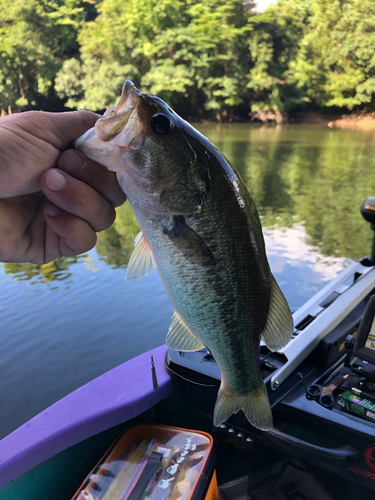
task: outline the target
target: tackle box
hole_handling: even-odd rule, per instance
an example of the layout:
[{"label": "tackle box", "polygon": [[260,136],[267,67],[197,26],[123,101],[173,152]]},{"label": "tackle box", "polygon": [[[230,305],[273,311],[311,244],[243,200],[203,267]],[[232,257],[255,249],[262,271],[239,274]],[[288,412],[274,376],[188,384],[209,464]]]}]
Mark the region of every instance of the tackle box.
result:
[{"label": "tackle box", "polygon": [[90,473],[74,496],[72,500],[220,500],[214,467],[215,463],[215,457],[212,437],[205,432],[169,427],[157,424],[138,424],[124,431],[117,439]]},{"label": "tackle box", "polygon": [[[286,360],[280,352],[272,353],[260,346],[260,365],[262,377],[266,383],[275,426],[267,432],[254,429],[241,411],[234,415],[216,430],[219,434],[226,434],[251,449],[254,442],[271,447],[320,467],[328,473],[334,473],[369,490],[375,490],[375,422],[360,415],[351,413],[341,405],[342,395],[354,388],[373,391],[375,382],[375,364],[365,363],[355,356],[345,340],[358,338],[357,334],[371,303],[375,313],[375,288],[347,314],[329,334],[316,345],[315,349],[294,368],[282,383],[272,385],[272,377],[279,378],[277,374],[293,359],[290,355]],[[221,378],[219,369],[212,354],[206,349],[194,352],[183,352],[169,349],[166,356],[166,366],[180,388],[180,393],[202,414],[212,421],[214,409]],[[318,397],[309,397],[308,390],[311,385],[328,386],[335,380],[346,375],[346,379],[333,392],[334,404],[329,408],[322,406]],[[372,382],[368,381],[364,374],[373,370]],[[303,339],[304,329],[296,338]],[[327,311],[335,305],[326,306]]]}]

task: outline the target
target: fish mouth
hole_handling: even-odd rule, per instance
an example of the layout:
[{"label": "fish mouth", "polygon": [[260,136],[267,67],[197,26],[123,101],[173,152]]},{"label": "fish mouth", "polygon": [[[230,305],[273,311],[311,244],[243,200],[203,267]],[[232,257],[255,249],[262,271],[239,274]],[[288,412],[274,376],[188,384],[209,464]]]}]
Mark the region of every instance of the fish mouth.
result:
[{"label": "fish mouth", "polygon": [[115,159],[128,149],[137,149],[142,145],[144,134],[144,127],[138,116],[138,108],[141,101],[142,94],[134,85],[130,80],[126,80],[123,86],[121,96],[117,105],[108,115],[98,119],[93,128],[88,131],[75,141],[74,147],[82,152],[88,157],[105,165],[111,170],[117,170],[111,164],[110,158]]},{"label": "fish mouth", "polygon": [[[104,142],[113,141],[117,136],[123,132],[120,145],[124,146],[131,141],[126,141],[126,138],[129,134],[130,130],[134,128],[135,123],[130,123],[137,119],[135,112],[140,102],[141,93],[130,80],[126,80],[123,86],[120,99],[114,110],[112,110],[108,116],[99,119],[96,123],[94,128],[98,139]],[[117,139],[115,142],[118,143]]]}]

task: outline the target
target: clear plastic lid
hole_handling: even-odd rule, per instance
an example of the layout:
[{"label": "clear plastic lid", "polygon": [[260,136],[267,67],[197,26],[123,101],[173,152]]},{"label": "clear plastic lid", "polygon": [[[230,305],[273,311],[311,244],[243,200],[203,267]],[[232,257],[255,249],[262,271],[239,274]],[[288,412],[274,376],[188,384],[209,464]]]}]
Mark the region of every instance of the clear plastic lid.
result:
[{"label": "clear plastic lid", "polygon": [[207,462],[212,446],[212,438],[208,434],[152,424],[138,425],[126,431],[120,437],[86,479],[82,486],[72,499],[77,500],[188,500],[193,498],[193,494],[199,478]]}]

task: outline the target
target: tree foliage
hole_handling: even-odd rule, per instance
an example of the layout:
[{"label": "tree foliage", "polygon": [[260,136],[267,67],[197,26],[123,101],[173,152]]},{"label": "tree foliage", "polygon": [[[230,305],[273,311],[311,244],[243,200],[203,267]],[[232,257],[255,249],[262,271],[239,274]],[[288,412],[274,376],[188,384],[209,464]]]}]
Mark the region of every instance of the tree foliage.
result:
[{"label": "tree foliage", "polygon": [[371,0],[280,0],[261,14],[254,10],[254,1],[230,0],[103,0],[97,3],[93,0],[31,0],[25,4],[20,0],[0,0],[0,109],[9,107],[56,109],[64,105],[70,108],[86,108],[99,111],[114,104],[119,96],[123,80],[130,78],[144,91],[159,95],[185,116],[215,118],[222,120],[248,116],[249,112],[279,112],[302,109],[374,109],[375,81],[375,3]]},{"label": "tree foliage", "polygon": [[48,108],[55,105],[54,80],[63,60],[79,53],[79,45],[77,41],[77,35],[83,20],[92,18],[95,13],[94,7],[91,3],[78,0],[30,0],[26,3],[22,0],[0,0],[0,108],[14,107],[18,108],[39,107]]}]

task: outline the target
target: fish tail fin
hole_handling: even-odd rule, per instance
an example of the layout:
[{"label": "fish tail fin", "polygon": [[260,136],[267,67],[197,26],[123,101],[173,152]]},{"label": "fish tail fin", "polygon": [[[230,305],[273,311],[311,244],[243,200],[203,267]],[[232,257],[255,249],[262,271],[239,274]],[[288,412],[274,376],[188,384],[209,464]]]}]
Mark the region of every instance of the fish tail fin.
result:
[{"label": "fish tail fin", "polygon": [[267,430],[271,429],[273,424],[272,413],[267,393],[266,386],[262,380],[260,387],[254,391],[249,393],[236,393],[229,390],[222,384],[219,390],[214,411],[214,425],[217,427],[227,420],[232,414],[236,413],[241,409],[249,421],[253,426],[263,430]]}]

